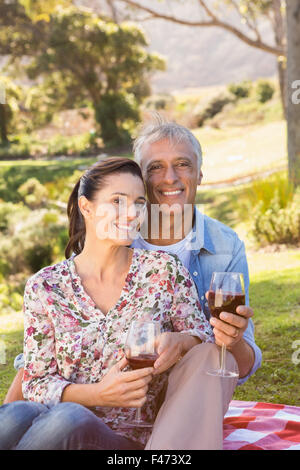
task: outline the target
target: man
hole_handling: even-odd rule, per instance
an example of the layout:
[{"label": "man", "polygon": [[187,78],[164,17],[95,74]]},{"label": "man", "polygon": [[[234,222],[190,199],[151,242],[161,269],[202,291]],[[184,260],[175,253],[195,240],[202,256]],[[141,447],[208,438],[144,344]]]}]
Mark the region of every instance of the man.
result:
[{"label": "man", "polygon": [[[201,182],[203,175],[201,170],[202,156],[200,144],[189,130],[174,123],[159,122],[155,124],[151,124],[142,130],[134,145],[134,154],[142,169],[147,188],[148,199],[151,205],[174,208],[174,212],[180,210],[184,217],[177,217],[168,211],[162,214],[159,224],[160,230],[163,225],[169,229],[170,234],[156,229],[151,222],[151,211],[149,211],[148,231],[147,238],[141,237],[134,241],[134,246],[146,249],[167,251],[176,254],[190,272],[196,285],[201,306],[209,319],[210,315],[205,295],[209,289],[212,272],[240,272],[244,275],[246,295],[246,304],[249,304],[249,276],[244,244],[233,230],[219,222],[200,213],[194,206],[198,186]],[[239,384],[243,383],[257,370],[261,362],[261,352],[255,343],[253,323],[251,319],[254,311],[248,306],[238,306],[237,315],[222,312],[219,320],[215,318],[210,319],[215,334],[216,342],[220,346],[224,343],[237,361],[240,376]],[[187,236],[183,237],[183,225]]]},{"label": "man", "polygon": [[[140,163],[146,183],[149,203],[148,221],[141,229],[141,235],[132,245],[139,248],[154,250],[163,250],[177,255],[190,272],[196,285],[202,309],[209,319],[210,315],[205,295],[209,289],[212,272],[219,271],[242,272],[245,280],[246,303],[249,304],[249,277],[244,245],[235,232],[219,222],[201,214],[195,207],[197,188],[202,179],[202,154],[200,144],[189,130],[174,123],[158,122],[145,127],[141,132],[134,145],[135,159]],[[239,373],[238,384],[242,384],[257,370],[261,362],[261,353],[254,339],[254,330],[252,320],[253,310],[247,305],[237,307],[237,314],[222,312],[219,319],[211,318],[210,321],[214,329],[216,344],[220,346],[224,343],[229,351],[228,360],[232,367],[237,366]],[[202,373],[200,386],[198,376],[193,385],[187,383],[187,394],[199,394],[199,406],[197,411],[199,418],[206,421],[207,436],[219,436],[212,442],[204,435],[195,439],[202,441],[204,448],[221,448],[222,434],[222,419],[231,399],[236,383],[229,379],[220,380]],[[184,401],[178,402],[172,399],[171,386],[167,392],[167,398],[160,409],[153,431],[151,441],[147,445],[146,449],[160,449],[161,436],[165,428],[169,437],[168,449],[180,448],[180,443],[173,442],[175,438],[170,431],[170,423],[164,421],[166,416],[173,416],[176,420],[186,413],[192,413],[188,402],[195,402],[195,396],[186,396]],[[193,350],[194,357],[198,350],[203,353],[193,358],[198,362],[200,357],[203,361],[203,370],[209,368],[216,359],[204,343]],[[22,399],[21,389],[22,369],[20,369],[7,395],[5,402]],[[183,449],[190,449],[194,438],[191,424],[191,435],[185,437],[188,442],[183,444]],[[174,367],[175,373],[180,374],[180,367]],[[192,377],[193,364],[187,376]],[[153,217],[157,208],[158,218]],[[183,360],[182,371],[185,365]]]}]

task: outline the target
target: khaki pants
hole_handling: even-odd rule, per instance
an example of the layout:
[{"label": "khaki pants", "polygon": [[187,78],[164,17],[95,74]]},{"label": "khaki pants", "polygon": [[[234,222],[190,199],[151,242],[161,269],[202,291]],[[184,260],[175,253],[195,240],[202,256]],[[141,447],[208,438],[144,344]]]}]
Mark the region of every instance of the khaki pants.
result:
[{"label": "khaki pants", "polygon": [[[151,436],[145,448],[149,450],[219,450],[223,448],[223,419],[227,410],[237,383],[237,378],[223,378],[207,375],[205,370],[219,367],[219,349],[215,344],[203,343],[192,348],[173,368],[169,376],[168,386],[165,399],[156,418]],[[231,353],[227,352],[226,367],[238,371],[236,362]]]}]

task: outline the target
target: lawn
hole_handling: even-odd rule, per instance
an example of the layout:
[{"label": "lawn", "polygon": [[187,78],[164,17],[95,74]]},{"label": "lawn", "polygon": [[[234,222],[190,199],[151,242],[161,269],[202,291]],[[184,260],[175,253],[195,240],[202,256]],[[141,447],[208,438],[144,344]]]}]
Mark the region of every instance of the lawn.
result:
[{"label": "lawn", "polygon": [[[249,266],[251,282],[250,299],[255,312],[254,322],[256,331],[256,340],[263,353],[263,363],[261,368],[243,385],[237,388],[234,398],[238,400],[248,400],[281,403],[300,406],[300,364],[293,364],[292,357],[294,351],[292,342],[300,340],[300,251],[295,249],[279,253],[249,253]],[[15,373],[13,366],[14,357],[22,350],[23,329],[21,313],[0,316],[0,335],[5,343],[7,364],[0,366],[0,402],[1,404]]]},{"label": "lawn", "polygon": [[300,250],[290,250],[282,253],[253,253],[248,256],[251,283],[250,294],[250,301],[255,313],[254,323],[256,340],[262,351],[263,357],[262,367],[243,385],[237,388],[234,398],[239,400],[262,401],[276,403],[281,403],[300,406],[300,364],[293,363],[292,357],[294,352],[293,343],[300,340]]}]

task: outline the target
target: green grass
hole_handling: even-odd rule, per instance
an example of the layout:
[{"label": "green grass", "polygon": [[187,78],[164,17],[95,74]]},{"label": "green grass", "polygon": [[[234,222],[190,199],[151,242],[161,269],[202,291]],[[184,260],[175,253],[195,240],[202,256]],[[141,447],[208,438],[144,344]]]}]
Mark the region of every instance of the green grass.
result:
[{"label": "green grass", "polygon": [[[283,252],[280,269],[259,272],[251,276],[250,302],[255,314],[254,320],[256,341],[262,350],[263,358],[262,367],[242,386],[237,388],[234,398],[238,400],[263,401],[275,403],[280,403],[300,406],[300,365],[294,364],[292,360],[293,348],[293,342],[300,339],[300,252],[296,250],[294,255],[290,256],[293,260],[294,268],[285,268],[285,257]],[[265,266],[271,265],[274,254],[261,255],[264,259]]]},{"label": "green grass", "polygon": [[28,133],[9,136],[9,142],[5,144],[0,143],[0,160],[11,158],[24,158],[42,156],[70,155],[78,155],[83,156],[92,153],[94,151],[91,141],[91,134],[87,132],[78,135],[70,136],[66,136],[58,134],[46,139],[41,139],[37,137],[36,132]]},{"label": "green grass", "polygon": [[8,315],[0,315],[0,339],[4,340],[5,348],[6,364],[0,364],[0,403],[2,403],[9,387],[14,377],[16,372],[13,367],[14,357],[22,351],[23,345],[23,318],[22,313],[12,313]]},{"label": "green grass", "polygon": [[29,160],[7,161],[0,161],[0,199],[6,201],[17,202],[20,198],[17,192],[17,188],[30,178],[35,177],[43,184],[50,182],[54,183],[60,179],[69,177],[74,171],[86,166],[89,166],[97,160],[94,156],[90,158],[68,158],[64,160]]},{"label": "green grass", "polygon": [[[254,320],[257,344],[261,347],[263,355],[263,365],[245,384],[237,388],[233,398],[239,400],[259,401],[288,404],[300,406],[300,365],[293,364],[292,355],[295,350],[292,348],[293,342],[300,339],[300,250],[290,250],[286,252],[274,253],[250,253],[248,257],[251,281],[250,300],[255,313]],[[4,335],[6,346],[7,365],[0,365],[0,402],[2,402],[15,373],[13,366],[14,357],[22,350],[23,329],[22,322],[22,314],[0,315],[0,336]]]}]

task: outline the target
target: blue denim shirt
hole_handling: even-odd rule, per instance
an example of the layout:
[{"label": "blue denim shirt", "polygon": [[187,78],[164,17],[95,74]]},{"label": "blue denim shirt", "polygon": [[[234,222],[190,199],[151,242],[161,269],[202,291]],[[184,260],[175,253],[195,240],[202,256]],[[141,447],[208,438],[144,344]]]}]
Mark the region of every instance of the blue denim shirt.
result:
[{"label": "blue denim shirt", "polygon": [[[246,296],[246,305],[249,305],[249,277],[248,266],[244,244],[233,230],[222,223],[203,214],[196,208],[193,230],[193,235],[190,244],[191,254],[190,259],[189,270],[196,285],[201,305],[205,315],[209,318],[210,314],[205,296],[205,294],[209,289],[211,277],[214,271],[223,272],[238,272],[242,273],[244,277]],[[248,326],[243,335],[245,340],[252,348],[255,355],[255,359],[253,367],[249,374],[238,381],[238,385],[243,383],[261,366],[262,354],[260,348],[255,344],[253,320],[249,319]]]}]

